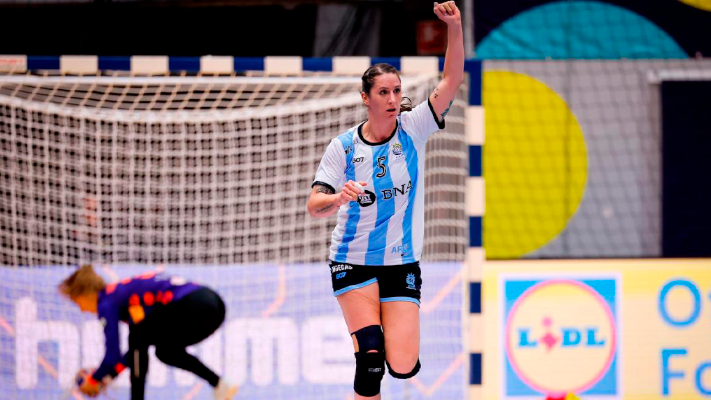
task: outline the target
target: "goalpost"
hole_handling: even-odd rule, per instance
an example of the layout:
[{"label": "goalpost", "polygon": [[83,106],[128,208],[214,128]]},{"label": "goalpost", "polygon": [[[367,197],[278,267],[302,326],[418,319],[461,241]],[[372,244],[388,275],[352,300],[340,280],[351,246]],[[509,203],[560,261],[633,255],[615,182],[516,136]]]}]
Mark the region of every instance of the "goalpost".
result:
[{"label": "goalpost", "polygon": [[[116,72],[99,76],[75,76],[59,73],[0,75],[0,155],[2,162],[0,193],[0,327],[0,398],[59,398],[67,393],[76,367],[92,366],[100,360],[102,345],[101,329],[56,294],[55,286],[76,264],[93,264],[110,282],[156,266],[217,288],[228,304],[228,318],[220,333],[196,349],[217,371],[238,377],[244,398],[315,399],[346,398],[352,380],[350,342],[331,294],[325,263],[335,218],[310,219],[305,207],[315,171],[329,140],[367,117],[359,95],[360,77],[325,72],[273,75],[253,71],[239,76],[138,76]],[[466,365],[464,361],[462,264],[469,244],[465,195],[469,164],[465,120],[469,87],[463,84],[446,121],[446,128],[427,141],[425,230],[422,341],[423,372],[410,384],[384,379],[383,398],[466,398]],[[152,359],[149,392],[160,398],[210,398],[207,389],[180,371],[168,372]],[[404,92],[416,104],[425,100],[438,81],[438,74],[402,75]],[[125,390],[127,378],[123,377],[116,390]],[[29,359],[20,353],[30,351]]]}]

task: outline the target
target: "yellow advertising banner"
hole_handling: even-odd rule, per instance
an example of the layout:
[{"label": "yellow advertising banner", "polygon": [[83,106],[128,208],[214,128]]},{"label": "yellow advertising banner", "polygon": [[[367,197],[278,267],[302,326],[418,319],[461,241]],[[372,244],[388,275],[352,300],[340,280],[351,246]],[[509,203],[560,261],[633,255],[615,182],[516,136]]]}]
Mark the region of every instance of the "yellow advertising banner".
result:
[{"label": "yellow advertising banner", "polygon": [[483,299],[485,326],[485,342],[483,384],[484,400],[518,400],[578,398],[582,400],[602,400],[613,399],[646,400],[665,399],[676,400],[711,399],[711,259],[642,259],[638,260],[539,260],[486,262],[484,270]]}]

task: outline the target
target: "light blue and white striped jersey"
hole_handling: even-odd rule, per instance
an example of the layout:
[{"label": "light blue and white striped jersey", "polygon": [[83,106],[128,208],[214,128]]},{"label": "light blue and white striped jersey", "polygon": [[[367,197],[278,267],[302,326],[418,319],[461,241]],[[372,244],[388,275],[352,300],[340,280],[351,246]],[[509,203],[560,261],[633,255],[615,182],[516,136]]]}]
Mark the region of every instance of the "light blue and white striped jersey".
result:
[{"label": "light blue and white striped jersey", "polygon": [[426,139],[434,132],[444,127],[444,121],[439,122],[428,99],[409,112],[403,112],[397,118],[397,127],[389,138],[379,143],[371,143],[363,138],[360,124],[333,139],[327,148],[318,168],[313,185],[320,184],[339,192],[348,180],[368,182],[358,201],[352,201],[340,207],[336,226],[332,234],[330,257],[332,261],[363,265],[398,265],[419,261],[422,252],[424,227],[424,176]]}]

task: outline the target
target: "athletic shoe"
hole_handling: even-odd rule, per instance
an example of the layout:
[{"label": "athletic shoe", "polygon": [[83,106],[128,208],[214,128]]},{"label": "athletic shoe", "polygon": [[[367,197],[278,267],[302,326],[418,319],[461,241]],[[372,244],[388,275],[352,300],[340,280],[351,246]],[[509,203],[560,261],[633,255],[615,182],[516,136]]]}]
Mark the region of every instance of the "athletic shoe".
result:
[{"label": "athletic shoe", "polygon": [[236,394],[238,390],[238,386],[228,380],[220,379],[217,386],[214,390],[214,400],[231,400]]}]

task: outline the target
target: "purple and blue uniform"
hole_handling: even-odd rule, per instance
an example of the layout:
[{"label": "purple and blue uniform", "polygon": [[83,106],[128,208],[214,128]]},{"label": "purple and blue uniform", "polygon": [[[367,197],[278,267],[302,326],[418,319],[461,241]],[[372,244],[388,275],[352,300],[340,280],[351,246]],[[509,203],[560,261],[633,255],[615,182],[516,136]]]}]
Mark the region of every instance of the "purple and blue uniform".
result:
[{"label": "purple and blue uniform", "polygon": [[128,323],[130,328],[138,325],[158,309],[172,302],[179,300],[189,294],[204,287],[177,277],[173,277],[161,273],[151,272],[131,278],[125,279],[117,283],[107,285],[98,295],[98,317],[104,327],[106,354],[101,364],[91,377],[98,382],[107,377],[115,378],[128,364],[128,353],[121,356],[119,344],[119,320]]}]

